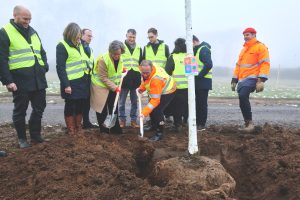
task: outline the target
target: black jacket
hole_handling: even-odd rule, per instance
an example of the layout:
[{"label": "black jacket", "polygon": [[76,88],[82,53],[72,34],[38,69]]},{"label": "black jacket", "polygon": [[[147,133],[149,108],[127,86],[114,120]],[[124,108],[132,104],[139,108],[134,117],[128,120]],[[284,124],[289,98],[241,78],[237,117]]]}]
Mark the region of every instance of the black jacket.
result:
[{"label": "black jacket", "polygon": [[[154,53],[156,55],[158,48],[161,43],[164,43],[164,41],[160,40],[157,41],[159,42],[154,44],[149,42],[148,42],[147,46],[151,45]],[[165,55],[167,59],[170,55],[169,49],[168,45],[165,44]],[[145,48],[144,46],[143,53],[143,61],[146,57],[146,53]]]},{"label": "black jacket", "polygon": [[211,57],[211,53],[210,49],[211,47],[208,43],[204,42],[201,43],[201,44],[194,47],[194,55],[196,56],[197,51],[200,47],[204,46],[206,46],[201,49],[199,56],[200,61],[202,61],[204,65],[202,71],[197,75],[199,76],[195,76],[195,88],[198,89],[212,90],[212,79],[206,78],[203,77],[209,72],[209,70],[213,68],[213,63]]},{"label": "black jacket", "polygon": [[[88,97],[89,93],[89,78],[87,74],[85,72],[84,76],[78,79],[73,80],[69,81],[67,76],[66,69],[66,63],[68,56],[67,50],[66,49],[62,43],[59,43],[56,48],[56,67],[58,76],[60,80],[61,94],[62,98],[67,99],[85,99]],[[72,90],[71,94],[64,93],[64,89],[69,86],[70,86]],[[76,48],[80,52],[79,48],[75,47],[70,41],[66,41],[70,46]]]},{"label": "black jacket", "polygon": [[[141,83],[141,76],[140,72],[134,71],[132,68],[131,71],[130,69],[125,77],[124,77],[122,85],[122,88],[129,89],[134,89],[138,88]],[[129,46],[125,40],[125,44],[128,48],[131,54],[133,53],[134,49],[135,48],[131,48],[130,45]],[[140,48],[139,64],[141,63],[142,59],[142,49]]]},{"label": "black jacket", "polygon": [[[35,56],[35,63],[33,67],[28,67],[9,71],[8,61],[9,53],[10,40],[6,32],[3,27],[0,31],[0,73],[2,77],[2,81],[3,85],[7,85],[11,83],[15,83],[17,85],[18,91],[34,91],[43,89],[47,88],[47,83],[45,75],[49,68],[47,61],[46,53],[41,45],[41,55],[44,62],[46,66],[40,66]],[[20,33],[24,37],[28,43],[31,43],[31,37],[36,31],[30,26],[26,29],[18,25],[11,19],[10,22]]]}]

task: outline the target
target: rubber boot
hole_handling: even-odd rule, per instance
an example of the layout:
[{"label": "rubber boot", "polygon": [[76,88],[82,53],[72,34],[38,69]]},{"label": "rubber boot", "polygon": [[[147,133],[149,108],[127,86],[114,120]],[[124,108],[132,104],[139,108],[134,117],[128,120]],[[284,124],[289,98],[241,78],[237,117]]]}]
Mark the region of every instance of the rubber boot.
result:
[{"label": "rubber boot", "polygon": [[37,121],[29,120],[29,131],[31,139],[31,143],[33,144],[42,143],[44,142],[44,140],[41,135],[41,120],[35,120]]},{"label": "rubber boot", "polygon": [[79,114],[75,116],[76,131],[76,134],[83,134],[82,126],[81,121],[82,123],[82,114]]},{"label": "rubber boot", "polygon": [[158,125],[158,128],[156,130],[155,135],[150,138],[151,141],[158,141],[162,139],[164,125]]},{"label": "rubber boot", "polygon": [[30,145],[27,141],[26,132],[25,120],[21,120],[23,121],[14,122],[14,125],[17,133],[19,146],[21,149],[30,147]]},{"label": "rubber boot", "polygon": [[75,124],[75,117],[73,116],[65,116],[65,121],[67,128],[68,133],[70,136],[74,136],[75,134],[76,129]]}]

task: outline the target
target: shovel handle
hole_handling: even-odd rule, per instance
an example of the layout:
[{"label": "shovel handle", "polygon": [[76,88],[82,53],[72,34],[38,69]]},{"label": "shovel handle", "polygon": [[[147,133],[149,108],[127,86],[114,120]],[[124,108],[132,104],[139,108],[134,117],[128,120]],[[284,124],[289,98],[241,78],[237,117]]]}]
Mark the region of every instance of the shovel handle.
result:
[{"label": "shovel handle", "polygon": [[[136,91],[138,98],[139,112],[140,117],[142,113],[142,108],[141,97],[140,93],[137,91]],[[144,134],[143,122],[143,118],[140,118],[140,132],[142,138]]]}]

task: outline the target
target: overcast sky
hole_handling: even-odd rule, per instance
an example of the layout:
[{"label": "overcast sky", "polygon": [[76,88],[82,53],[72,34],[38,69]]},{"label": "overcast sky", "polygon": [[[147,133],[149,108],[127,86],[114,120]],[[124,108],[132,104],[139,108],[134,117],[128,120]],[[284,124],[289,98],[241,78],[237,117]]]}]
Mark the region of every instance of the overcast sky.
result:
[{"label": "overcast sky", "polygon": [[[185,0],[102,0],[98,1],[92,0],[1,0],[0,15],[0,26],[5,25],[12,17],[12,10],[15,5],[22,5],[30,9],[32,14],[31,26],[37,31],[41,38],[50,62],[55,64],[55,47],[62,38],[63,30],[69,22],[77,22],[81,28],[89,28],[93,30],[94,37],[91,45],[96,55],[107,50],[109,42],[116,39],[124,41],[127,29],[132,28],[137,29],[137,42],[143,47],[147,42],[147,28],[154,27],[158,29],[159,38],[169,45],[171,52],[174,47],[173,43],[177,37],[185,37]],[[233,68],[243,44],[242,31],[247,27],[254,27],[257,31],[257,38],[268,46],[270,52],[271,66],[276,69],[280,63],[282,68],[289,67],[300,67],[300,0],[254,0],[250,1],[242,0],[192,0],[192,13],[193,31],[200,39],[210,43],[212,47],[213,61],[215,66],[224,66]],[[50,68],[55,69],[54,64]]]}]

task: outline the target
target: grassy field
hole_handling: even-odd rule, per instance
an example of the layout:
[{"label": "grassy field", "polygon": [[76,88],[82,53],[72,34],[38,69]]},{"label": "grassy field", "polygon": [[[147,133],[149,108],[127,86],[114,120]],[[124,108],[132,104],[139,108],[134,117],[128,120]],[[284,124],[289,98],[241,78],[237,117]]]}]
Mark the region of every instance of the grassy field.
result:
[{"label": "grassy field", "polygon": [[[278,98],[291,99],[300,98],[300,80],[279,80],[276,84],[276,80],[270,80],[266,82],[266,83],[264,92],[260,93],[253,93],[251,97],[258,98],[267,98],[280,99]],[[231,79],[227,78],[213,77],[213,90],[209,92],[209,96],[214,97],[236,97],[237,93],[231,91],[230,87],[230,83]],[[59,81],[55,73],[50,73],[47,78],[48,80],[48,86],[47,93],[53,95],[59,95],[60,89]],[[5,95],[9,95],[4,86],[0,86],[0,94],[1,96]]]}]

